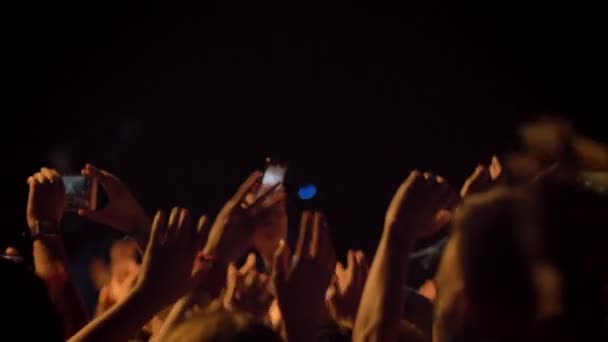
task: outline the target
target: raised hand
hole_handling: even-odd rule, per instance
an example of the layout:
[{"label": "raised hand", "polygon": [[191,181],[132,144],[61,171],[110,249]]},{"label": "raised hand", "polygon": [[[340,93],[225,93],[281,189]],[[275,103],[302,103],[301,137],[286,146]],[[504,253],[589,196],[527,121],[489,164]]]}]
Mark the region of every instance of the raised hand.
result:
[{"label": "raised hand", "polygon": [[90,164],[87,164],[81,171],[82,175],[96,179],[107,194],[109,201],[106,207],[95,211],[91,211],[86,209],[80,209],[78,213],[83,216],[93,221],[107,225],[121,232],[134,236],[142,248],[146,245],[147,238],[149,234],[150,220],[138,201],[131,193],[123,182],[116,176],[104,170],[99,169]]},{"label": "raised hand", "polygon": [[[253,219],[254,230],[253,241],[253,245],[260,253],[268,267],[272,262],[272,258],[280,240],[286,240],[288,227],[286,203],[287,195],[281,187],[280,189],[271,189],[267,196],[268,198],[260,202],[260,207]],[[253,205],[256,199],[252,196],[248,196],[247,201],[249,205]]]},{"label": "raised hand", "polygon": [[218,264],[227,265],[245,252],[253,244],[254,226],[254,217],[262,208],[262,204],[266,198],[261,198],[247,204],[246,197],[254,192],[262,173],[258,171],[251,174],[241,185],[235,194],[227,201],[215,220],[210,231],[204,251],[205,255],[212,255]]},{"label": "raised hand", "polygon": [[460,191],[460,196],[463,198],[469,194],[487,191],[489,188],[503,176],[503,166],[497,156],[493,156],[489,165],[485,165],[481,164],[477,166],[471,175],[465,181]]},{"label": "raised hand", "polygon": [[414,239],[427,236],[433,233],[437,227],[437,217],[443,209],[447,208],[455,201],[456,196],[449,186],[445,179],[439,176],[435,176],[427,172],[423,174],[417,171],[413,171],[403,184],[399,187],[390,204],[385,217],[385,231],[397,229],[403,233],[407,232],[413,234]]},{"label": "raised hand", "polygon": [[61,177],[55,170],[43,167],[40,172],[36,173],[28,178],[27,182],[29,186],[29,192],[26,215],[28,226],[34,228],[38,221],[46,221],[58,226],[60,222],[67,203],[64,187]]},{"label": "raised hand", "polygon": [[336,265],[335,275],[327,293],[327,304],[330,312],[336,321],[345,321],[352,325],[354,322],[365,283],[369,270],[368,264],[362,251],[357,251],[349,250],[347,254],[347,265],[346,269],[339,261]]},{"label": "raised hand", "polygon": [[196,254],[203,242],[205,229],[207,229],[208,222],[205,216],[201,217],[197,226],[193,226],[188,210],[175,207],[168,218],[161,210],[157,213],[153,222],[151,235],[144,256],[140,271],[140,277],[136,286],[139,291],[160,305],[166,305],[173,302],[193,288],[204,274],[204,270],[198,270],[193,273],[193,266]]},{"label": "raised hand", "polygon": [[290,265],[290,257],[284,242],[281,242],[275,254],[273,265],[273,283],[289,341],[309,341],[314,335],[318,316],[322,309],[327,288],[334,273],[336,262],[328,227],[323,214],[319,212],[312,213],[305,211],[302,215],[297,246]]},{"label": "raised hand", "polygon": [[258,273],[255,269],[255,265],[256,259],[254,254],[250,254],[244,266],[237,270],[234,264],[230,263],[227,275],[226,290],[223,300],[224,307],[229,310],[237,310],[249,313],[255,318],[262,319],[266,316],[273,298],[269,288],[269,276],[262,273]]},{"label": "raised hand", "polygon": [[64,325],[66,336],[70,336],[86,323],[87,315],[82,302],[76,289],[71,282],[68,271],[68,261],[62,241],[58,233],[60,224],[67,202],[64,186],[60,175],[54,170],[43,167],[40,171],[28,178],[29,192],[26,214],[27,223],[33,236],[33,254],[35,271],[46,282],[54,305],[61,314]]},{"label": "raised hand", "polygon": [[408,177],[400,186],[392,199],[386,214],[383,234],[365,285],[353,332],[353,341],[396,341],[405,303],[404,289],[410,252],[415,240],[428,234],[430,229],[434,228],[437,213],[444,209],[455,196],[444,179],[428,173],[422,174],[417,171],[412,171]]}]

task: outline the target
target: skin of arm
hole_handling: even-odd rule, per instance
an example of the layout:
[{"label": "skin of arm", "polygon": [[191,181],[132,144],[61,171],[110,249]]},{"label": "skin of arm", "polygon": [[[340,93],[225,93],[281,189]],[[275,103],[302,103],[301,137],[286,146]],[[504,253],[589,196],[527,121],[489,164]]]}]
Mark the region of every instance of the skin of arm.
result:
[{"label": "skin of arm", "polygon": [[142,326],[148,321],[162,308],[163,304],[154,302],[154,296],[148,296],[139,288],[135,288],[124,300],[107,311],[91,322],[76,334],[69,339],[70,342],[81,341],[112,341],[127,340],[131,334]]},{"label": "skin of arm", "polygon": [[438,176],[434,176],[428,172],[423,175],[417,171],[412,171],[408,177],[400,186],[390,204],[386,214],[383,234],[365,285],[353,332],[353,341],[396,341],[399,335],[399,330],[405,302],[405,293],[404,288],[409,260],[408,256],[416,239],[431,229],[433,221],[440,209],[443,209],[454,195],[444,179]]},{"label": "skin of arm", "polygon": [[[48,287],[51,300],[61,315],[64,326],[66,337],[70,336],[84,325],[88,319],[83,303],[75,287],[69,278],[67,256],[60,236],[56,234],[46,234],[42,231],[42,234],[34,234],[33,241],[33,254],[35,273],[44,280]],[[43,167],[40,171],[28,178],[29,192],[26,213],[28,226],[31,232],[38,232],[42,222],[52,225],[57,233],[67,203],[64,186],[60,175],[54,170]]]},{"label": "skin of arm", "polygon": [[46,282],[49,289],[50,298],[63,319],[66,337],[69,337],[85,325],[88,320],[88,317],[82,301],[75,286],[70,279],[67,269],[67,259],[63,245],[59,236],[39,236],[33,243],[33,254],[36,273]]},{"label": "skin of arm", "polygon": [[385,229],[365,285],[353,333],[353,341],[396,341],[401,320],[405,299],[404,287],[408,261],[408,255],[414,240],[412,236],[398,232],[393,229]]}]

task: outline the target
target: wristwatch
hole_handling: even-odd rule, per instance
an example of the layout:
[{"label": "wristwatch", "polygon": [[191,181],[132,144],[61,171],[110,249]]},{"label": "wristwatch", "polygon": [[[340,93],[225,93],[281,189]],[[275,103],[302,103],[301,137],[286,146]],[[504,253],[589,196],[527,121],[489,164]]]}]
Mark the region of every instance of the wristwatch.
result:
[{"label": "wristwatch", "polygon": [[50,220],[36,220],[34,226],[30,228],[30,236],[33,241],[41,235],[55,235],[59,234],[59,226],[57,222]]}]

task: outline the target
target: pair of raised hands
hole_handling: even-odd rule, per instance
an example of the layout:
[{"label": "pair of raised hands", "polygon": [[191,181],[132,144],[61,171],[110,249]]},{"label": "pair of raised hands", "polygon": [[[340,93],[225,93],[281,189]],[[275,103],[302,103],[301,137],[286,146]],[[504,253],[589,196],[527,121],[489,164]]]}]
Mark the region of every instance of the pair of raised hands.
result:
[{"label": "pair of raised hands", "polygon": [[[143,234],[148,235],[150,221],[142,207],[125,185],[118,177],[106,171],[99,169],[88,163],[81,171],[82,175],[96,179],[107,194],[109,201],[106,207],[96,211],[81,209],[79,214],[92,220],[109,226],[124,233],[131,234],[141,230]],[[63,183],[61,177],[57,171],[43,167],[40,171],[29,177],[27,181],[29,186],[29,195],[26,215],[28,224],[31,228],[38,220],[45,220],[60,224],[67,202]]]},{"label": "pair of raised hands", "polygon": [[144,255],[138,285],[143,292],[165,297],[161,302],[165,304],[171,303],[189,291],[199,286],[203,278],[210,270],[195,263],[197,253],[202,249],[204,254],[213,257],[213,265],[222,268],[228,265],[253,245],[258,219],[268,217],[269,213],[277,210],[275,206],[284,204],[284,193],[272,191],[258,198],[248,199],[252,194],[256,193],[262,173],[256,171],[250,175],[237,191],[226,203],[212,224],[203,214],[194,226],[188,210],[181,208],[174,208],[169,217],[159,210],[154,219],[150,236]]}]

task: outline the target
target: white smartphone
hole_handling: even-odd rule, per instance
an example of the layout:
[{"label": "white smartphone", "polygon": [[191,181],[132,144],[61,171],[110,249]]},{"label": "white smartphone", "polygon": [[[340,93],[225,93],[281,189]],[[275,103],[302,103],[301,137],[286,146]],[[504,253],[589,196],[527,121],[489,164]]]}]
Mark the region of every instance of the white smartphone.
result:
[{"label": "white smartphone", "polygon": [[79,209],[84,209],[95,210],[97,207],[97,198],[98,184],[96,179],[91,178],[80,175],[66,175],[62,177],[67,199],[67,211],[76,211]]},{"label": "white smartphone", "polygon": [[283,184],[287,170],[287,165],[283,163],[269,163],[265,171],[259,188],[257,192],[257,197],[263,196],[265,194],[274,187],[279,184]]}]

